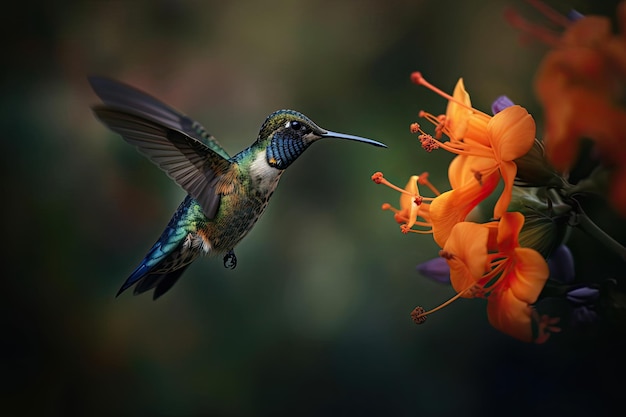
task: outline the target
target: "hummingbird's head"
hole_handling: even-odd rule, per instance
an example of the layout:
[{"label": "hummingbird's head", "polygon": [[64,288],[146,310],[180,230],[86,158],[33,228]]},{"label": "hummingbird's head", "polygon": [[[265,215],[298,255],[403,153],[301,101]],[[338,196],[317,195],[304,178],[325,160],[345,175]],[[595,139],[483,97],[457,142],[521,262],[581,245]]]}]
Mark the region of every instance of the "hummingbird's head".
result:
[{"label": "hummingbird's head", "polygon": [[266,146],[267,161],[269,165],[278,169],[285,169],[294,161],[315,141],[325,138],[333,138],[353,140],[381,147],[386,147],[386,145],[370,139],[329,131],[320,127],[303,114],[293,110],[279,110],[269,115],[262,126],[256,143]]}]

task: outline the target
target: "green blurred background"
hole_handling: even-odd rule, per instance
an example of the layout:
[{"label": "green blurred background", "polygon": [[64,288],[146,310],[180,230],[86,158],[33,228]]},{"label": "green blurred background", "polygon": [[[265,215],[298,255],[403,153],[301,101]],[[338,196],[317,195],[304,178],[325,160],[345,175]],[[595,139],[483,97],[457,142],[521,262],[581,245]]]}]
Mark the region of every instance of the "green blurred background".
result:
[{"label": "green blurred background", "polygon": [[[0,17],[3,45],[1,112],[4,228],[2,325],[0,415],[80,416],[262,416],[573,415],[598,414],[622,393],[624,369],[624,340],[602,332],[558,336],[541,346],[521,344],[488,325],[484,300],[461,300],[416,328],[408,314],[417,305],[432,307],[452,295],[452,290],[418,275],[414,265],[436,256],[437,248],[428,236],[402,235],[389,212],[379,210],[383,201],[397,205],[398,194],[369,181],[372,173],[381,169],[389,179],[403,186],[409,175],[430,171],[434,183],[445,190],[448,155],[422,153],[408,128],[420,109],[443,113],[446,102],[408,80],[415,69],[449,92],[462,75],[475,106],[487,110],[495,97],[504,93],[542,119],[532,88],[533,73],[546,49],[520,43],[519,36],[502,18],[504,8],[512,5],[544,22],[521,1],[386,0],[346,1],[145,1],[16,3]],[[324,141],[312,147],[287,171],[264,217],[238,248],[238,269],[226,271],[220,258],[198,260],[171,292],[159,300],[115,293],[163,229],[184,194],[169,178],[94,118],[89,108],[98,101],[85,80],[91,74],[110,76],[144,89],[202,122],[231,155],[252,143],[266,115],[280,108],[297,108],[328,129],[369,137],[389,144],[387,151],[349,142]],[[550,2],[561,11],[613,13],[615,2]],[[572,249],[578,258],[590,250],[584,244]]]}]

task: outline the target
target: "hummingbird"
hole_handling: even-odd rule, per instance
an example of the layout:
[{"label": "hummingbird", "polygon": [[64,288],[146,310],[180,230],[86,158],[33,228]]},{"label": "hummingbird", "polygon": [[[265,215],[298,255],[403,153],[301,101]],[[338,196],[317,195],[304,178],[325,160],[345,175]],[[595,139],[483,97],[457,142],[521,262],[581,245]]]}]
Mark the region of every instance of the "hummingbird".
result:
[{"label": "hummingbird", "polygon": [[362,137],[334,132],[322,128],[300,112],[285,109],[272,112],[263,123],[256,139],[250,146],[231,157],[211,134],[198,122],[149,95],[131,86],[109,78],[92,76],[88,79],[91,87],[103,102],[92,109],[99,120],[146,156],[188,193],[175,212],[159,238],[121,287],[116,296],[133,286],[135,296],[153,289],[154,301],[171,289],[191,263],[202,255],[223,255],[224,266],[233,269],[238,264],[234,248],[247,235],[264,211],[283,173],[312,143],[325,138],[345,139],[385,147],[383,143]]}]

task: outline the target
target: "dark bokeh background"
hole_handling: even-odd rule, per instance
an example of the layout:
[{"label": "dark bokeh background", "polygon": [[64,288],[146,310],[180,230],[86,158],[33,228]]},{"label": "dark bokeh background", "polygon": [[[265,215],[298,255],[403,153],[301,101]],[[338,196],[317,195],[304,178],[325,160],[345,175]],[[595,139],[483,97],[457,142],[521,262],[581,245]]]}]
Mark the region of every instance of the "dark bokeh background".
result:
[{"label": "dark bokeh background", "polygon": [[[410,175],[429,170],[436,184],[445,189],[447,154],[423,154],[407,129],[421,108],[442,113],[446,102],[409,82],[409,73],[420,69],[431,81],[450,91],[461,75],[477,107],[487,109],[495,96],[505,94],[528,108],[541,125],[541,114],[530,83],[545,48],[523,45],[501,16],[506,5],[530,11],[522,2],[429,0],[180,2],[146,1],[16,3],[0,17],[3,45],[0,109],[3,146],[0,163],[3,174],[3,296],[0,309],[0,415],[163,416],[271,416],[564,415],[597,415],[618,403],[624,389],[624,342],[606,330],[556,336],[545,346],[525,345],[495,331],[487,322],[484,300],[463,300],[432,317],[427,325],[416,328],[408,315],[415,305],[434,306],[451,295],[451,289],[418,276],[414,265],[437,255],[430,237],[401,234],[389,213],[380,211],[381,202],[397,203],[398,194],[370,182],[370,174],[379,170],[402,186]],[[312,147],[284,176],[265,216],[238,249],[239,266],[233,271],[224,269],[220,258],[197,261],[172,291],[156,303],[149,296],[113,295],[163,229],[184,194],[164,174],[95,120],[89,108],[98,101],[85,80],[88,74],[107,75],[138,86],[200,120],[232,155],[252,142],[265,116],[278,108],[297,108],[328,129],[375,138],[389,144],[387,151],[347,142],[323,142]],[[585,242],[573,246],[574,255],[591,272],[605,256],[602,248]],[[562,12],[574,7],[583,12],[613,12],[615,2],[551,2]]]}]

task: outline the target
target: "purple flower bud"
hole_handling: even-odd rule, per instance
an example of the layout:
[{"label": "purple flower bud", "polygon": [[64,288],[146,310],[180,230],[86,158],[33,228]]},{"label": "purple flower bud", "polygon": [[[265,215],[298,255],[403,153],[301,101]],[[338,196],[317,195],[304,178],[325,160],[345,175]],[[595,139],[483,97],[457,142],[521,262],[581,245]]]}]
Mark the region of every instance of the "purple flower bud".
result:
[{"label": "purple flower bud", "polygon": [[583,14],[573,9],[568,13],[568,16],[567,16],[570,21],[576,21],[586,16],[583,15]]},{"label": "purple flower bud", "polygon": [[591,304],[598,299],[599,295],[599,290],[594,288],[586,287],[581,287],[576,289],[569,291],[566,295],[567,300],[575,304],[580,305],[587,305]]},{"label": "purple flower bud", "polygon": [[550,278],[554,279],[563,283],[570,283],[575,279],[574,260],[571,251],[564,245],[559,245],[552,253],[548,259],[548,264],[550,271]]},{"label": "purple flower bud", "polygon": [[450,284],[450,271],[449,266],[445,259],[439,257],[432,259],[418,265],[416,268],[419,273],[425,276],[438,282],[446,284]]},{"label": "purple flower bud", "polygon": [[580,325],[589,324],[595,322],[598,318],[598,314],[594,310],[589,308],[585,306],[580,307],[576,308],[572,311],[571,321],[572,325]]},{"label": "purple flower bud", "polygon": [[507,108],[508,107],[513,106],[515,103],[506,96],[502,95],[497,98],[496,99],[492,104],[492,112],[494,115]]}]

